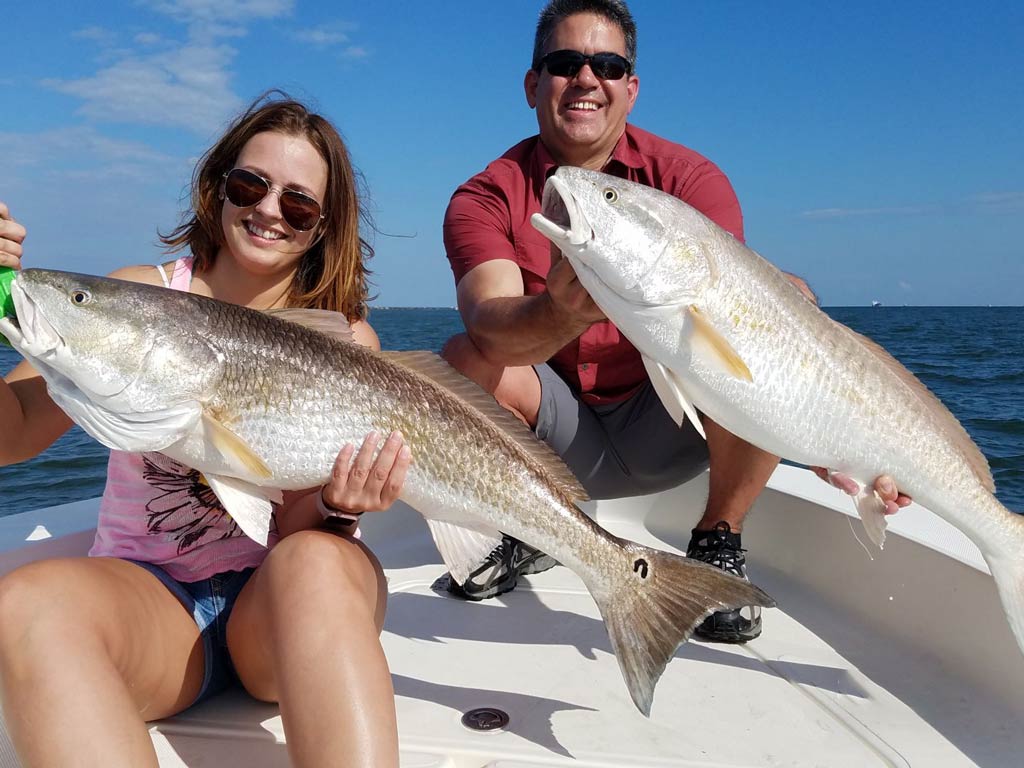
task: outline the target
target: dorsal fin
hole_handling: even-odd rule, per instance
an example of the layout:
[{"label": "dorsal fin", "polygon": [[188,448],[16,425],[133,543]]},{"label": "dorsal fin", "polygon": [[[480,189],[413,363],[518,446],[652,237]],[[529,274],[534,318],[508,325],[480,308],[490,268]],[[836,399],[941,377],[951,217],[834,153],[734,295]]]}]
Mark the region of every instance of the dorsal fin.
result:
[{"label": "dorsal fin", "polygon": [[589,497],[579,481],[558,454],[539,438],[523,423],[496,401],[492,395],[454,369],[436,353],[427,351],[380,352],[387,359],[427,378],[458,397],[485,417],[490,422],[517,443],[529,456],[542,465],[561,490],[573,501],[586,501]]},{"label": "dorsal fin", "polygon": [[306,308],[276,308],[261,311],[279,319],[294,323],[319,332],[341,341],[353,342],[353,332],[347,319],[342,313],[326,310]]},{"label": "dorsal fin", "polygon": [[990,492],[994,493],[995,485],[987,459],[958,420],[938,398],[918,379],[884,348],[869,338],[858,333],[841,324],[836,324],[848,332],[903,382],[907,385],[934,417],[939,426],[948,431],[954,443],[983,486]]}]

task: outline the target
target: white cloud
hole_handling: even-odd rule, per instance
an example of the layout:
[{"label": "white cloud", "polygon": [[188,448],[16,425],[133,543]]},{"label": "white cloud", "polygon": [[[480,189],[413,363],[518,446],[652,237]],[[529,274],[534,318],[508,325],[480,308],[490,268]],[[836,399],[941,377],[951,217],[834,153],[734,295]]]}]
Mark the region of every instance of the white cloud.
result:
[{"label": "white cloud", "polygon": [[34,187],[40,179],[82,182],[89,184],[100,184],[114,181],[129,182],[133,185],[163,185],[168,178],[180,178],[186,176],[190,170],[182,159],[167,155],[139,142],[110,139],[87,127],[72,127],[30,134],[22,133],[0,133],[0,145],[6,149],[0,157],[0,178],[13,187],[20,181],[19,176],[32,178]]},{"label": "white cloud", "polygon": [[187,44],[167,51],[144,56],[127,57],[89,77],[72,80],[49,80],[45,84],[57,91],[80,98],[83,102],[79,112],[92,120],[178,126],[203,135],[215,131],[237,107],[240,102],[231,89],[228,66],[237,53],[234,49],[224,45],[208,46]]},{"label": "white cloud", "polygon": [[190,24],[196,23],[245,22],[250,20],[275,18],[290,14],[294,8],[294,0],[149,0],[143,4],[178,21]]},{"label": "white cloud", "polygon": [[349,42],[350,38],[349,32],[356,28],[354,24],[342,22],[329,22],[314,27],[295,30],[289,35],[297,41],[321,49],[340,47],[344,44]]},{"label": "white cloud", "polygon": [[124,190],[139,190],[145,187],[164,187],[169,179],[187,179],[192,169],[184,160],[159,152],[140,142],[116,140],[105,137],[87,126],[52,130],[34,134],[16,133],[0,133],[0,145],[6,148],[0,156],[0,176],[8,189],[26,189],[20,196],[27,197],[44,182],[51,187],[56,184],[63,192],[84,187],[91,190],[90,199],[101,189],[119,189],[127,199],[136,193]]},{"label": "white cloud", "polygon": [[344,33],[321,28],[315,28],[311,29],[299,30],[292,33],[292,37],[297,41],[309,44],[319,48],[328,47],[348,41],[348,36]]},{"label": "white cloud", "polygon": [[181,127],[204,137],[220,129],[241,104],[241,99],[233,92],[231,66],[239,52],[222,39],[244,35],[248,24],[286,16],[294,9],[294,0],[144,0],[143,4],[160,14],[186,26],[185,41],[174,41],[174,30],[162,29],[162,34],[144,31],[133,37],[134,49],[113,48],[114,35],[101,27],[88,27],[75,33],[76,37],[94,40],[107,47],[98,56],[103,65],[92,75],[74,79],[51,79],[43,82],[46,87],[82,99],[79,114],[96,121]]},{"label": "white cloud", "polygon": [[986,193],[977,195],[971,199],[977,206],[985,210],[1004,213],[1024,211],[1024,192],[1020,191],[1012,192]]},{"label": "white cloud", "polygon": [[978,194],[957,203],[948,204],[927,204],[864,208],[828,208],[807,210],[800,213],[801,218],[814,219],[831,219],[873,216],[906,216],[941,213],[950,214],[961,212],[1004,213],[1024,211],[1024,192],[1012,191],[1010,192],[988,193]]},{"label": "white cloud", "polygon": [[116,34],[112,31],[102,27],[93,25],[76,31],[72,33],[72,38],[79,39],[90,40],[103,45],[111,45],[116,38]]},{"label": "white cloud", "polygon": [[809,210],[801,212],[801,217],[811,219],[826,219],[865,216],[894,215],[915,215],[937,211],[942,206],[928,205],[917,205],[915,206],[901,206],[866,208],[830,208]]},{"label": "white cloud", "polygon": [[[225,41],[245,35],[250,25],[291,16],[295,6],[294,0],[141,0],[141,4],[164,17],[159,33],[142,30],[133,36],[131,48],[115,47],[115,34],[99,26],[84,27],[74,36],[96,41],[102,47],[97,55],[98,70],[93,74],[73,79],[47,79],[42,85],[81,100],[77,113],[93,121],[180,127],[205,138],[218,131],[243,103],[232,88],[233,65],[240,52]],[[317,49],[336,49],[344,58],[357,59],[368,56],[368,50],[350,42],[349,32],[355,26],[342,22],[330,22],[292,32],[291,37]],[[166,19],[185,26],[178,30]]]}]

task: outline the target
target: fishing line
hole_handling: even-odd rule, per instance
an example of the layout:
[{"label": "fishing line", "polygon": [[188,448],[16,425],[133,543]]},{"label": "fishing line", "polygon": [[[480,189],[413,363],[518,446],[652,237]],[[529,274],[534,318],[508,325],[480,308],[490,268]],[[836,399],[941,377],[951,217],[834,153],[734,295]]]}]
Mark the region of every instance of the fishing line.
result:
[{"label": "fishing line", "polygon": [[869,549],[858,536],[851,517],[847,515],[847,519],[851,532],[858,543],[868,556],[871,561],[873,561],[874,557]]}]

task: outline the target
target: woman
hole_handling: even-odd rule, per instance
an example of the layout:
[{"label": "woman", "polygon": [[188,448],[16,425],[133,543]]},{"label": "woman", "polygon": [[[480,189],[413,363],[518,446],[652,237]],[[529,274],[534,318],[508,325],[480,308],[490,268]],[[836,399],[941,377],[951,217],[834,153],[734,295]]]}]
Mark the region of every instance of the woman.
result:
[{"label": "woman", "polygon": [[[238,680],[254,698],[279,702],[290,755],[296,765],[398,766],[397,730],[390,676],[379,640],[386,602],[386,584],[378,561],[358,538],[317,527],[326,515],[386,509],[397,497],[411,459],[398,433],[388,436],[375,460],[380,437],[371,433],[356,454],[352,446],[342,447],[330,480],[324,487],[287,495],[275,514],[277,530],[267,550],[244,536],[197,473],[158,454],[134,455],[113,451],[91,557],[41,561],[19,569],[0,580],[0,693],[9,732],[24,765],[157,765],[145,722],[173,715]],[[343,141],[330,123],[292,100],[259,98],[198,163],[193,181],[191,217],[163,240],[170,251],[189,251],[172,263],[116,269],[112,277],[175,288],[259,309],[289,306],[335,310],[348,317],[357,342],[379,349],[377,336],[365,320],[367,291],[365,260],[372,250],[359,236],[360,210],[354,174]],[[0,385],[0,432],[11,437],[0,444],[0,465],[37,456],[72,425],[49,397],[43,379],[24,361]],[[25,232],[0,203],[0,264],[19,266]]]}]

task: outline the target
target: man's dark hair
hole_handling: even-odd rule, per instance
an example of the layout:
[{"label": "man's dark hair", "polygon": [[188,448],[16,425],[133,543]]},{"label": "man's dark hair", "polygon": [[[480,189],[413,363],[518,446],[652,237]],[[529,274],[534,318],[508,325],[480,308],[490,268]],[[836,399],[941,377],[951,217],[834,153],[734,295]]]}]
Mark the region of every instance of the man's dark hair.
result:
[{"label": "man's dark hair", "polygon": [[591,13],[605,18],[620,28],[625,39],[625,56],[630,63],[631,69],[635,70],[637,33],[634,20],[624,0],[551,0],[540,13],[536,30],[532,62],[532,69],[539,71],[545,47],[556,26],[567,17],[582,13]]}]

